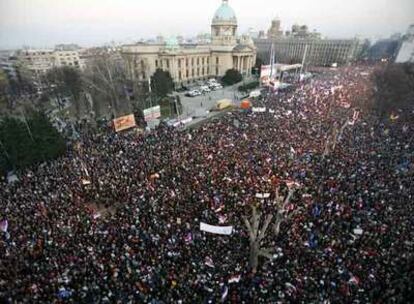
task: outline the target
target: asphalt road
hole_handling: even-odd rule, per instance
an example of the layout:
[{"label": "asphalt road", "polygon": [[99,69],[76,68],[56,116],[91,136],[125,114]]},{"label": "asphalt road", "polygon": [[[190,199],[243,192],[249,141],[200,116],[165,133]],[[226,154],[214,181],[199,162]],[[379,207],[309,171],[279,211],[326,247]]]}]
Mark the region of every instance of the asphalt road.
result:
[{"label": "asphalt road", "polygon": [[212,109],[216,104],[216,102],[222,99],[229,99],[236,103],[238,103],[237,99],[242,97],[241,93],[237,91],[237,85],[232,85],[216,91],[212,91],[203,95],[194,97],[189,97],[185,96],[185,93],[177,93],[180,97],[183,109],[182,117],[186,118],[187,117],[194,116],[197,112],[201,110],[208,111]]}]

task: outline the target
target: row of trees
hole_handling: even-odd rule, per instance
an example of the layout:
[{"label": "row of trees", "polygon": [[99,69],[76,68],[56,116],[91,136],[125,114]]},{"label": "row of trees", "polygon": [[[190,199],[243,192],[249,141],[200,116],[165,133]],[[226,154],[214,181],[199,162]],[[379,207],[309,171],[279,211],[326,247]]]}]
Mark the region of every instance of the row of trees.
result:
[{"label": "row of trees", "polygon": [[[151,78],[151,91],[147,83],[132,81],[124,61],[119,55],[111,54],[100,54],[88,63],[86,69],[82,71],[72,67],[58,67],[49,71],[44,75],[33,75],[28,70],[25,76],[31,75],[33,76],[20,81],[26,81],[30,80],[33,86],[39,88],[23,92],[17,91],[13,94],[12,86],[4,73],[0,72],[0,102],[6,103],[12,100],[19,100],[14,108],[18,108],[17,104],[32,104],[36,107],[40,106],[46,111],[54,101],[63,110],[66,100],[71,102],[71,114],[78,119],[87,116],[96,118],[108,115],[117,116],[147,107],[147,104],[155,103],[168,94],[173,90],[173,82],[169,73],[158,69]],[[32,94],[28,103],[26,99],[28,93]],[[151,96],[152,102],[147,102]]]},{"label": "row of trees", "polygon": [[22,169],[33,164],[53,159],[63,154],[66,149],[65,141],[61,135],[53,126],[50,122],[47,116],[39,112],[31,112],[27,116],[22,114],[22,118],[6,117],[0,121],[0,170],[3,174],[10,170]]},{"label": "row of trees", "polygon": [[389,114],[398,112],[402,114],[412,111],[414,104],[414,64],[410,63],[400,64],[390,64],[383,68],[377,70],[374,74],[374,81],[376,86],[375,91],[375,98],[374,109],[382,116],[388,116]]}]

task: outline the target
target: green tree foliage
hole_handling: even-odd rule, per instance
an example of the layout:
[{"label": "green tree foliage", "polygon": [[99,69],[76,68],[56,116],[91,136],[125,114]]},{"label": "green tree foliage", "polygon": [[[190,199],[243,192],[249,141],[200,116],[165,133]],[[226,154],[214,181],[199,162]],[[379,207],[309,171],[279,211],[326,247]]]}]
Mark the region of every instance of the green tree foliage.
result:
[{"label": "green tree foliage", "polygon": [[258,76],[260,75],[262,64],[263,66],[264,62],[260,57],[257,57],[256,60],[255,65],[252,69],[252,74],[256,74]]},{"label": "green tree foliage", "polygon": [[254,89],[258,87],[260,83],[258,82],[260,81],[255,81],[248,83],[244,85],[239,86],[238,89],[241,92],[247,92]]},{"label": "green tree foliage", "polygon": [[235,69],[228,69],[222,79],[223,83],[227,85],[232,85],[242,81],[243,78],[240,72]]},{"label": "green tree foliage", "polygon": [[0,104],[6,101],[9,89],[9,82],[6,73],[2,70],[0,68]]},{"label": "green tree foliage", "polygon": [[414,103],[414,64],[389,64],[383,69],[377,70],[374,75],[376,87],[375,97],[376,101],[375,106],[376,111],[381,115],[387,115],[392,112],[396,112],[398,111],[402,113],[412,110]]},{"label": "green tree foliage", "polygon": [[5,117],[0,123],[0,170],[4,172],[13,169],[21,169],[36,163],[57,158],[65,152],[65,142],[63,138],[51,124],[46,115],[36,112],[32,112],[28,117],[21,119],[10,117]]},{"label": "green tree foliage", "polygon": [[168,71],[164,71],[161,69],[157,69],[151,78],[151,88],[155,94],[159,97],[164,97],[168,94],[172,92],[173,88],[174,87],[172,78],[169,72]]}]

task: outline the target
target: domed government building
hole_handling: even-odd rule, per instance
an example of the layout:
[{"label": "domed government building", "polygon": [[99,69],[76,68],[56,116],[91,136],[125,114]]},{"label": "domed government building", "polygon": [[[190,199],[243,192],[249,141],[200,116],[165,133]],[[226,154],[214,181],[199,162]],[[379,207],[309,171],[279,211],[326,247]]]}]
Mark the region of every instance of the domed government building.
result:
[{"label": "domed government building", "polygon": [[189,84],[198,80],[203,80],[214,77],[222,77],[228,69],[236,69],[245,76],[249,76],[256,59],[256,49],[252,40],[248,35],[237,37],[237,19],[234,11],[229,5],[228,0],[223,0],[221,5],[217,10],[214,15],[211,26],[211,42],[207,44],[179,44],[175,37],[169,39],[164,43],[155,44],[153,43],[140,43],[132,45],[126,45],[122,47],[122,56],[126,61],[129,73],[131,78],[136,81],[147,81],[158,68],[169,71],[176,85],[185,84]]}]

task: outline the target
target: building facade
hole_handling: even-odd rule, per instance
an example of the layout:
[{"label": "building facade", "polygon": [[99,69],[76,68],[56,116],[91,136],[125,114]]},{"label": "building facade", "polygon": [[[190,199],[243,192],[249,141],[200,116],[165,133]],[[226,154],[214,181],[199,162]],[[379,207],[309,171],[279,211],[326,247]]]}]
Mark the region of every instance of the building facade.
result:
[{"label": "building facade", "polygon": [[409,28],[406,35],[403,37],[402,42],[395,60],[396,63],[405,63],[407,62],[414,63],[414,24],[409,26]]},{"label": "building facade", "polygon": [[249,36],[237,37],[237,21],[236,16],[233,10],[229,5],[227,0],[223,0],[222,4],[217,10],[213,18],[211,26],[211,43],[195,44],[179,44],[176,38],[170,38],[164,43],[149,44],[143,43],[132,45],[127,45],[122,48],[122,56],[125,60],[130,78],[136,81],[148,81],[148,78],[152,76],[157,69],[161,69],[169,72],[175,84],[188,84],[198,80],[202,80],[214,77],[223,77],[226,71],[233,68],[236,69],[246,76],[250,75],[256,59],[256,49],[252,40]]},{"label": "building facade", "polygon": [[306,26],[292,26],[292,32],[288,32],[290,36],[280,35],[280,23],[275,24],[272,22],[271,30],[269,30],[270,37],[254,39],[254,42],[257,49],[257,56],[266,62],[270,60],[269,56],[272,43],[273,43],[276,57],[276,62],[289,64],[294,63],[301,63],[305,56],[304,66],[328,66],[334,63],[341,64],[346,64],[356,59],[361,51],[361,42],[357,39],[324,39],[320,38],[318,33],[309,33]]}]

